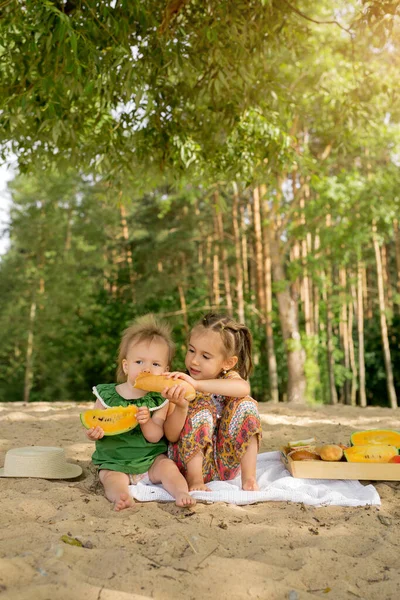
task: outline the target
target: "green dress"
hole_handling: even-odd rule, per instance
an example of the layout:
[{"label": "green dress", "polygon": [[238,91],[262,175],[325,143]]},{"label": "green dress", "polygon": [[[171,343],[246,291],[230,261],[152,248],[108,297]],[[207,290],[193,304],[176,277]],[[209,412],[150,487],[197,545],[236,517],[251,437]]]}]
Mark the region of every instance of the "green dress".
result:
[{"label": "green dress", "polygon": [[[138,424],[132,431],[113,436],[105,436],[96,442],[96,449],[92,456],[92,461],[99,468],[131,474],[139,474],[146,473],[159,455],[167,452],[167,442],[164,437],[158,442],[147,442]],[[134,404],[139,407],[144,406],[150,408],[160,408],[166,401],[159,393],[151,392],[138,399],[126,400],[116,392],[116,384],[100,384],[93,388],[93,392],[105,407],[127,406]]]}]

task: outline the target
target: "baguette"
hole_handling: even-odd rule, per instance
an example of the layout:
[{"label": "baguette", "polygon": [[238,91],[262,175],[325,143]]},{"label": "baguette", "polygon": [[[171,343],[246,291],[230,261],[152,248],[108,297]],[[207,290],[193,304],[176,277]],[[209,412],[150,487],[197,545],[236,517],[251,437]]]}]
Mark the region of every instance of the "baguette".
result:
[{"label": "baguette", "polygon": [[195,398],[196,394],[194,387],[183,379],[173,379],[163,375],[154,375],[150,373],[143,372],[137,376],[133,388],[140,389],[146,391],[161,392],[167,387],[169,388],[178,385],[182,386],[186,388],[185,398],[189,401],[193,400]]}]

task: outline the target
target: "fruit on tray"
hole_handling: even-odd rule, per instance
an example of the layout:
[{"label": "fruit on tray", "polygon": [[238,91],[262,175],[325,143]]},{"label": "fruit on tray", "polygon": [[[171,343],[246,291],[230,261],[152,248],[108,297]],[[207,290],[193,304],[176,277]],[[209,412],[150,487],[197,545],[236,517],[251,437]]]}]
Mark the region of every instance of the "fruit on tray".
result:
[{"label": "fruit on tray", "polygon": [[341,460],[343,456],[343,450],[341,446],[334,444],[325,444],[327,445],[320,446],[316,448],[316,452],[319,454],[320,458],[324,461],[336,462]]},{"label": "fruit on tray", "polygon": [[398,455],[398,451],[395,446],[389,445],[368,444],[366,445],[355,445],[345,450],[344,451],[344,455],[347,461],[347,462],[364,463],[388,463],[393,458]]},{"label": "fruit on tray", "polygon": [[289,448],[293,448],[306,446],[310,446],[317,443],[315,438],[308,438],[308,439],[293,441],[289,442],[288,445]]},{"label": "fruit on tray", "polygon": [[295,449],[289,452],[287,455],[289,457],[294,461],[320,460],[320,455],[311,448],[303,447],[301,448]]},{"label": "fruit on tray", "polygon": [[105,409],[94,409],[88,410],[80,414],[80,418],[82,423],[86,429],[90,429],[99,425],[103,430],[105,435],[108,436],[117,435],[132,430],[138,423],[136,418],[137,408],[134,404],[127,407],[116,407]]},{"label": "fruit on tray", "polygon": [[351,442],[352,446],[359,446],[375,444],[382,445],[390,445],[400,449],[400,432],[392,430],[384,430],[374,429],[372,430],[354,432],[351,436]]}]

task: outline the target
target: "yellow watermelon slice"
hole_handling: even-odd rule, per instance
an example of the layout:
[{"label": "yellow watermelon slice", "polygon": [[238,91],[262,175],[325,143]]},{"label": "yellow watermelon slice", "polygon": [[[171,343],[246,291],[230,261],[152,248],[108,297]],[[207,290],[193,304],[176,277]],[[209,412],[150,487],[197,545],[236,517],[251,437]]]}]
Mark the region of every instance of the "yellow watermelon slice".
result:
[{"label": "yellow watermelon slice", "polygon": [[80,414],[80,419],[83,425],[86,429],[90,429],[94,427],[99,426],[103,429],[106,436],[118,435],[129,431],[136,427],[137,423],[136,414],[138,409],[136,406],[132,405],[127,407],[119,407],[104,409],[94,409],[88,410]]},{"label": "yellow watermelon slice", "polygon": [[400,432],[392,430],[387,430],[373,429],[370,430],[355,432],[351,435],[351,442],[352,446],[371,445],[369,444],[376,445],[376,444],[383,445],[389,445],[397,447],[395,448],[400,448]]}]

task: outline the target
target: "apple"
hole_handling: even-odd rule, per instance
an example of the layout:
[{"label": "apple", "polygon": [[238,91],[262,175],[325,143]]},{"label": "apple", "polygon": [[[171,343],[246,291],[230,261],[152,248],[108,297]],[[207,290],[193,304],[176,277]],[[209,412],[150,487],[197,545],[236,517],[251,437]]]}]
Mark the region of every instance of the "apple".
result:
[{"label": "apple", "polygon": [[397,455],[393,457],[389,460],[389,463],[400,463],[400,455]]}]

